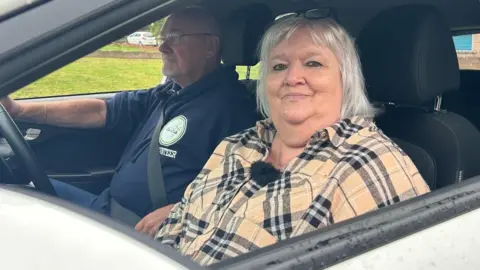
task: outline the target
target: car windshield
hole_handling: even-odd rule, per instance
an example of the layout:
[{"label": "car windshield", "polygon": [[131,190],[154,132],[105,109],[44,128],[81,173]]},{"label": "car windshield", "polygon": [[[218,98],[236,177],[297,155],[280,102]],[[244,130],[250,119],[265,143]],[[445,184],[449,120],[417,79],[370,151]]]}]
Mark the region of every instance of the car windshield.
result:
[{"label": "car windshield", "polygon": [[153,37],[153,34],[151,33],[144,33],[143,36],[148,37]]}]

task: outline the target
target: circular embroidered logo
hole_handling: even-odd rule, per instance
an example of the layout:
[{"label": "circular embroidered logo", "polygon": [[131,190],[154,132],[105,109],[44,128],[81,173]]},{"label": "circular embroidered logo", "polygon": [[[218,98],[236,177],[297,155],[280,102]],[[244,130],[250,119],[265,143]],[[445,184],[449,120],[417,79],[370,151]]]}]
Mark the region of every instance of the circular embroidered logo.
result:
[{"label": "circular embroidered logo", "polygon": [[180,140],[184,135],[186,131],[187,127],[187,118],[182,115],[181,115],[174,118],[167,123],[162,129],[159,136],[159,143],[164,146],[169,146],[174,144]]}]

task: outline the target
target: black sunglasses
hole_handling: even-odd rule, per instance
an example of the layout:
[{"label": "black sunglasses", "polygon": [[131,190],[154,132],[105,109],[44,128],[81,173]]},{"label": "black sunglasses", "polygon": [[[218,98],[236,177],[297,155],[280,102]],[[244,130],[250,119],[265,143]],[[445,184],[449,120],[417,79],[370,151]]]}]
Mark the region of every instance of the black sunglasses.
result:
[{"label": "black sunglasses", "polygon": [[329,8],[322,8],[320,9],[311,9],[309,10],[290,13],[283,14],[278,16],[275,20],[279,20],[288,18],[297,17],[302,17],[308,19],[324,19],[329,18],[336,19],[333,17],[335,17],[331,9]]}]

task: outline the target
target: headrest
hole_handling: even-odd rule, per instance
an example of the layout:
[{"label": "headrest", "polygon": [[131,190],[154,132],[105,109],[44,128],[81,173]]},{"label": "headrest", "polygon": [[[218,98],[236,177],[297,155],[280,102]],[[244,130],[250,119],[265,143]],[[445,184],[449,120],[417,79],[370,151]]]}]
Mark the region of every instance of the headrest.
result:
[{"label": "headrest", "polygon": [[393,8],[382,12],[368,23],[357,38],[357,43],[366,81],[367,90],[372,101],[389,102],[407,105],[421,105],[434,100],[436,96],[445,92],[459,89],[459,66],[451,32],[443,17],[436,8],[426,5],[407,5]]},{"label": "headrest", "polygon": [[241,8],[235,11],[226,21],[222,37],[223,42],[222,59],[225,64],[230,65],[255,66],[258,62],[257,55],[257,47],[264,33],[271,22],[273,22],[273,16],[269,8],[265,5],[256,3]]}]

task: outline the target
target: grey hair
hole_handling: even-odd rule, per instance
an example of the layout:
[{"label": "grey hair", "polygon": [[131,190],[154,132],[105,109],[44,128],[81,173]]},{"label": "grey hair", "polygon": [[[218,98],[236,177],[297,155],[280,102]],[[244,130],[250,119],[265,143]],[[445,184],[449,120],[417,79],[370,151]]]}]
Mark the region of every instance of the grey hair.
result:
[{"label": "grey hair", "polygon": [[202,26],[210,33],[220,38],[221,34],[221,28],[219,23],[217,19],[212,12],[208,9],[201,6],[192,5],[176,11],[171,14],[172,15],[189,20],[193,23]]},{"label": "grey hair", "polygon": [[271,50],[283,40],[288,40],[296,30],[302,27],[308,29],[314,42],[319,45],[328,47],[335,55],[340,64],[340,70],[342,81],[342,96],[341,119],[357,116],[370,117],[375,116],[376,111],[367,98],[364,79],[358,54],[352,39],[343,27],[333,20],[329,19],[311,20],[301,17],[291,17],[279,20],[267,30],[262,39],[259,49],[261,67],[260,70],[260,77],[257,87],[257,102],[258,110],[266,117],[270,117],[270,110],[266,95],[266,78],[269,71],[268,62]]}]

